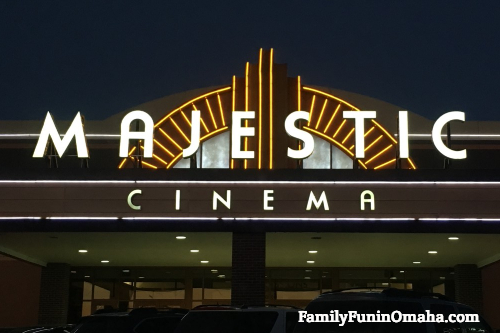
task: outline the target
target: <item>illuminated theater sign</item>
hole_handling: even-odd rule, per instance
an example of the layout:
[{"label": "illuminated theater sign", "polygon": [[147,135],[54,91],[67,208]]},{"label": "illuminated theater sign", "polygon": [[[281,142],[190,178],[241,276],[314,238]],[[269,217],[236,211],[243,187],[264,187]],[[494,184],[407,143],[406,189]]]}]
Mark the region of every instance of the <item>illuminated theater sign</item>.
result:
[{"label": "illuminated theater sign", "polygon": [[[403,168],[416,169],[415,165],[410,158],[408,140],[408,111],[398,111],[398,141],[376,120],[378,112],[362,110],[347,102],[328,93],[301,84],[300,77],[288,79],[284,65],[273,64],[273,50],[267,51],[261,50],[258,65],[247,64],[244,78],[233,77],[232,85],[210,92],[186,102],[166,115],[156,123],[147,112],[138,110],[127,113],[121,121],[119,156],[124,158],[118,168],[127,167],[127,161],[134,162],[134,156],[140,156],[142,166],[153,168],[170,168],[182,158],[189,158],[197,152],[202,142],[225,131],[231,132],[230,149],[231,168],[251,168],[264,169],[287,168],[290,160],[301,160],[310,156],[314,150],[313,134],[337,147],[364,169],[376,169],[393,167],[398,158]],[[38,158],[45,157],[50,139],[60,157],[75,138],[78,158],[89,158],[82,119],[79,112],[62,139],[51,116],[48,112],[32,157]],[[432,139],[435,146],[445,157],[452,159],[466,159],[466,150],[452,150],[443,142],[441,135],[443,128],[451,121],[465,121],[464,112],[454,111],[442,115],[435,123],[432,130]],[[143,130],[132,131],[131,124],[141,122]],[[141,141],[130,150],[130,140]]]}]

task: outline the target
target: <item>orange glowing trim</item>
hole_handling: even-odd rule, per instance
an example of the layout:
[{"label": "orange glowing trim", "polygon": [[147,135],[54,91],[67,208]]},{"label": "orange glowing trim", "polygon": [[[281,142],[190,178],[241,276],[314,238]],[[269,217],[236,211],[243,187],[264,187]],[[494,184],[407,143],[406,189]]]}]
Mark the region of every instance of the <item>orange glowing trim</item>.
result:
[{"label": "orange glowing trim", "polygon": [[396,160],[396,158],[393,159],[378,166],[373,169],[378,169],[390,164],[395,162]]},{"label": "orange glowing trim", "polygon": [[330,120],[325,128],[324,132],[326,133],[326,132],[329,128],[332,122],[335,117],[341,106],[341,104],[339,104],[335,110]]},{"label": "orange glowing trim", "polygon": [[166,162],[158,156],[155,154],[153,154],[153,157],[162,163],[166,165],[169,163]]},{"label": "orange glowing trim", "polygon": [[367,169],[367,167],[362,161],[358,160],[356,161],[365,169]]},{"label": "orange glowing trim", "polygon": [[347,141],[354,131],[354,128],[351,129],[351,130],[347,135],[342,141],[341,143],[343,144]]},{"label": "orange glowing trim", "polygon": [[234,159],[231,159],[231,169],[234,169]]},{"label": "orange glowing trim", "polygon": [[233,76],[232,95],[232,111],[235,111],[235,101],[236,95],[235,97],[236,91],[236,78],[237,77]]},{"label": "orange glowing trim", "polygon": [[343,150],[348,154],[353,157],[354,157],[354,154],[347,149],[342,144],[330,137],[324,134],[309,127],[304,126],[304,130],[305,129],[309,131],[316,135],[321,137],[328,141],[332,142],[334,145]]},{"label": "orange glowing trim", "polygon": [[122,162],[120,164],[118,168],[121,169],[125,163],[127,159],[128,158],[124,158]]},{"label": "orange glowing trim", "polygon": [[219,89],[199,96],[185,103],[179,107],[175,109],[168,114],[158,122],[154,125],[155,129],[157,127],[170,117],[176,112],[180,110],[185,108],[187,106],[198,100],[214,94],[226,91],[231,89],[231,87],[226,87]]},{"label": "orange glowing trim", "polygon": [[393,138],[391,134],[390,134],[378,123],[374,120],[372,119],[371,121],[380,129],[389,137],[394,144],[397,144],[397,141]]},{"label": "orange glowing trim", "polygon": [[333,136],[334,139],[336,136],[342,128],[346,122],[346,119],[343,120],[343,121],[336,131]]},{"label": "orange glowing trim", "polygon": [[134,150],[135,151],[137,147],[135,146],[130,150],[129,155],[130,156],[133,152],[134,154]]},{"label": "orange glowing trim", "polygon": [[157,167],[153,165],[143,161],[141,162],[143,166],[144,165],[145,165],[151,168],[156,169],[157,169]]},{"label": "orange glowing trim", "polygon": [[178,145],[176,141],[171,138],[168,134],[163,131],[163,129],[159,128],[160,132],[179,148],[180,150],[184,150],[179,146],[181,145]]},{"label": "orange glowing trim", "polygon": [[259,58],[259,75],[258,73],[259,81],[259,128],[258,147],[258,169],[261,169],[262,141],[262,48],[260,49]]},{"label": "orange glowing trim", "polygon": [[181,114],[185,120],[189,125],[190,127],[192,126],[190,121],[182,110],[181,111],[180,110]]},{"label": "orange glowing trim", "polygon": [[319,124],[320,123],[325,109],[328,101],[329,100],[325,99],[321,112],[316,124],[315,129],[317,129]]},{"label": "orange glowing trim", "polygon": [[203,126],[206,132],[209,132],[208,128],[204,121],[202,117],[200,115],[200,119],[201,123]]},{"label": "orange glowing trim", "polygon": [[309,115],[308,125],[306,126],[310,126],[311,121],[313,113],[313,110],[315,102],[316,95],[313,95],[313,98],[311,104]]},{"label": "orange glowing trim", "polygon": [[368,135],[374,130],[375,126],[373,126],[364,134],[364,138],[365,137]]},{"label": "orange glowing trim", "polygon": [[339,98],[327,93],[323,92],[319,90],[307,87],[304,86],[303,89],[306,90],[320,94],[324,96],[326,96],[336,100],[342,103],[347,105],[352,108],[356,111],[360,111],[360,110],[351,104]]},{"label": "orange glowing trim", "polygon": [[166,169],[168,169],[174,164],[182,157],[182,153],[178,154],[166,167]]},{"label": "orange glowing trim", "polygon": [[222,122],[223,122],[223,126],[226,126],[225,121],[224,115],[223,113],[223,109],[220,96],[218,93],[217,96],[220,111]]},{"label": "orange glowing trim", "polygon": [[416,169],[416,167],[410,158],[407,159],[413,169]]},{"label": "orange glowing trim", "polygon": [[269,116],[270,122],[270,140],[269,144],[270,156],[269,168],[272,169],[273,167],[273,50],[271,47],[270,54],[270,87],[269,102],[270,118]]},{"label": "orange glowing trim", "polygon": [[350,150],[352,150],[355,146],[356,145],[352,145],[349,149]]},{"label": "orange glowing trim", "polygon": [[[245,111],[249,111],[249,62],[246,63],[245,80]],[[248,148],[248,137],[244,137],[244,148],[246,152]],[[248,160],[246,158],[244,161],[244,169],[247,169],[248,164]],[[248,120],[245,120],[244,125],[246,128],[248,125]]]},{"label": "orange glowing trim", "polygon": [[215,135],[228,129],[227,125],[226,127],[221,128],[210,133],[200,138],[200,142],[205,140]]},{"label": "orange glowing trim", "polygon": [[382,154],[386,151],[392,147],[393,147],[393,144],[391,144],[384,149],[371,158],[367,161],[364,163],[366,164],[370,163],[372,161]]},{"label": "orange glowing trim", "polygon": [[216,130],[218,127],[215,120],[210,104],[207,98],[205,98],[206,103],[211,116],[212,121],[215,128]]},{"label": "orange glowing trim", "polygon": [[368,149],[369,149],[380,140],[383,136],[384,135],[381,135],[369,145],[364,149],[364,152],[368,151]]},{"label": "orange glowing trim", "polygon": [[166,152],[173,157],[175,157],[175,155],[173,154],[159,142],[155,139],[154,138],[154,142],[158,145]]},{"label": "orange glowing trim", "polygon": [[298,83],[298,110],[296,111],[301,111],[301,81],[300,76],[297,77]]},{"label": "orange glowing trim", "polygon": [[190,140],[184,133],[173,119],[174,118],[170,118],[170,120],[174,125],[177,129],[187,141],[189,144],[190,142]]}]

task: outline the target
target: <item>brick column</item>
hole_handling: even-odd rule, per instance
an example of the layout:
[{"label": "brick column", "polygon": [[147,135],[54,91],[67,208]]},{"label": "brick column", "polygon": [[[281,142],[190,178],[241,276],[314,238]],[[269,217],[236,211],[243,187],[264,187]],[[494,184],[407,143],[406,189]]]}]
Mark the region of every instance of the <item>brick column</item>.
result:
[{"label": "brick column", "polygon": [[482,313],[482,282],[481,271],[475,264],[459,264],[454,267],[455,291],[455,295],[456,301],[470,306],[480,313]]},{"label": "brick column", "polygon": [[241,305],[253,305],[262,306],[265,302],[265,258],[266,234],[262,232],[258,233],[233,233],[232,248],[232,262],[231,303],[236,306]]},{"label": "brick column", "polygon": [[69,299],[70,277],[70,264],[50,263],[42,269],[41,278],[40,298],[39,309],[39,324],[48,326],[55,325],[61,325],[66,324],[67,320]]}]

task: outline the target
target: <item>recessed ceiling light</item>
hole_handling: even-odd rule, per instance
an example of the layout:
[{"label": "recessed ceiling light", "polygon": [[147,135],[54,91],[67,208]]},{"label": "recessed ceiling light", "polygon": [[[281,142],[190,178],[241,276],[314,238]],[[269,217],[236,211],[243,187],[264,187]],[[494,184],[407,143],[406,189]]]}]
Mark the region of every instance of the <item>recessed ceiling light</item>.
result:
[{"label": "recessed ceiling light", "polygon": [[202,260],[204,261],[199,261],[203,264],[206,264],[210,262],[208,261]]},{"label": "recessed ceiling light", "polygon": [[141,279],[145,279],[144,278],[143,276],[141,276],[137,278]]},{"label": "recessed ceiling light", "polygon": [[445,280],[446,278],[443,276],[440,277],[441,280]]},{"label": "recessed ceiling light", "polygon": [[176,236],[176,239],[181,240],[187,239],[186,238],[186,236]]},{"label": "recessed ceiling light", "polygon": [[305,272],[312,272],[312,270],[308,269],[306,269]]},{"label": "recessed ceiling light", "polygon": [[398,278],[394,276],[391,276],[390,278],[391,280],[395,280]]},{"label": "recessed ceiling light", "polygon": [[311,279],[311,277],[304,277],[304,279]]},{"label": "recessed ceiling light", "polygon": [[192,253],[197,253],[200,251],[196,249],[193,249],[189,251]]},{"label": "recessed ceiling light", "polygon": [[87,253],[88,251],[89,250],[81,249],[77,251],[80,253]]},{"label": "recessed ceiling light", "polygon": [[429,254],[437,254],[438,252],[433,250],[432,251],[428,251]]},{"label": "recessed ceiling light", "polygon": [[422,262],[416,261],[414,261],[413,264],[420,264]]},{"label": "recessed ceiling light", "polygon": [[388,283],[382,283],[383,286],[388,286],[390,284]]},{"label": "recessed ceiling light", "polygon": [[313,264],[316,262],[314,261],[307,261],[308,264]]},{"label": "recessed ceiling light", "polygon": [[109,263],[109,260],[101,260],[101,263]]},{"label": "recessed ceiling light", "polygon": [[451,237],[447,238],[450,240],[459,240],[459,237]]},{"label": "recessed ceiling light", "polygon": [[324,275],[323,274],[322,278],[326,278],[328,276]]},{"label": "recessed ceiling light", "polygon": [[211,272],[214,273],[218,273],[218,270],[216,269],[212,269]]},{"label": "recessed ceiling light", "polygon": [[90,276],[86,275],[87,276],[83,276],[86,278],[90,278]]},{"label": "recessed ceiling light", "polygon": [[401,270],[400,273],[405,273],[405,271],[403,270]]},{"label": "recessed ceiling light", "polygon": [[316,250],[311,250],[307,252],[311,253],[309,254],[315,254],[319,252]]},{"label": "recessed ceiling light", "polygon": [[131,270],[125,269],[121,271],[124,273],[129,273],[130,271]]},{"label": "recessed ceiling light", "polygon": [[72,274],[75,274],[77,272],[75,271],[71,271]]},{"label": "recessed ceiling light", "polygon": [[225,278],[225,275],[218,275],[218,278]]}]

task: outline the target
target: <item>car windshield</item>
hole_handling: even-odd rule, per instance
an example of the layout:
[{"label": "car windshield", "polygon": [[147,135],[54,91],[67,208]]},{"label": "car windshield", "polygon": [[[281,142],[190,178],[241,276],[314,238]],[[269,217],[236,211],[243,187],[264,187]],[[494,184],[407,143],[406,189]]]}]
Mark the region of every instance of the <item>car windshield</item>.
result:
[{"label": "car windshield", "polygon": [[[422,307],[419,303],[413,302],[384,301],[333,301],[331,302],[312,302],[306,309],[309,314],[329,314],[333,311],[338,310],[338,313],[347,314],[351,311],[357,311],[358,314],[377,314],[377,311],[383,314],[389,314],[393,311],[397,310],[404,314],[414,314],[425,313]],[[370,323],[348,322],[342,326],[338,322],[325,322],[315,323],[299,322],[295,328],[294,333],[402,333],[426,333],[426,325],[415,323]]]},{"label": "car windshield", "polygon": [[274,311],[208,311],[190,312],[181,322],[175,333],[263,333],[269,333],[273,328],[278,317],[278,312]]}]

